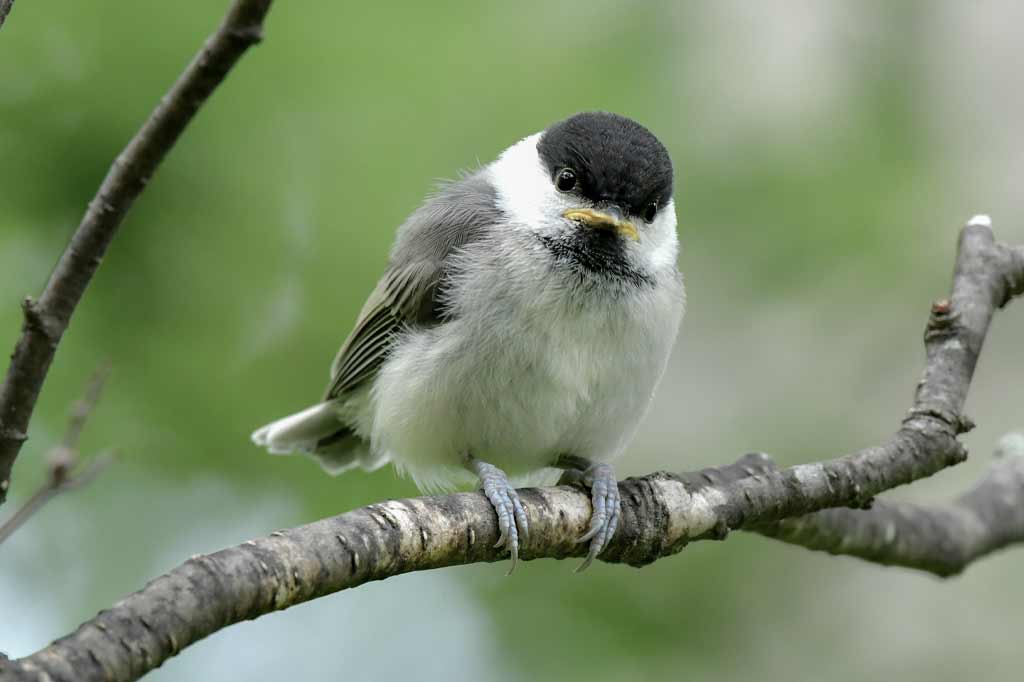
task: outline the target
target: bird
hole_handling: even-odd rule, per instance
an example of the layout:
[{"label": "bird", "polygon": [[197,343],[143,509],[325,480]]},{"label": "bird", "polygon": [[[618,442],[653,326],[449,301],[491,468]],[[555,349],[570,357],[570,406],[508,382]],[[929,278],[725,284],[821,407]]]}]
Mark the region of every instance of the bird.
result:
[{"label": "bird", "polygon": [[585,569],[605,550],[619,525],[621,505],[613,461],[633,439],[668,363],[685,309],[685,288],[677,265],[678,243],[671,157],[659,139],[639,122],[612,112],[578,112],[510,145],[495,160],[438,187],[398,228],[386,270],[369,297],[331,366],[329,383],[319,403],[255,430],[251,441],[274,454],[302,453],[317,459],[327,472],[335,475],[357,467],[371,472],[389,462],[427,493],[477,483],[495,510],[500,546],[509,552],[512,570],[529,539],[529,517],[512,482],[535,481],[558,473],[589,488],[593,513],[579,542],[589,542],[586,558],[577,570]]}]

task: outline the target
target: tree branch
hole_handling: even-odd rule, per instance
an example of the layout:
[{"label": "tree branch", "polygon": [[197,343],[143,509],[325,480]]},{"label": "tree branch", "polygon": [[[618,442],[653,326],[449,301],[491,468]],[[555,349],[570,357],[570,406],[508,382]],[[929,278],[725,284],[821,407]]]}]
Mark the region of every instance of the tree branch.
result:
[{"label": "tree branch", "polygon": [[57,473],[63,468],[58,465],[51,466],[47,479],[33,495],[6,521],[0,525],[0,543],[4,542],[34,514],[53,498],[62,493],[82,487],[94,479],[115,461],[113,452],[104,452],[92,458],[79,470],[64,474]]},{"label": "tree branch", "polygon": [[0,505],[5,499],[14,462],[27,436],[28,425],[42,385],[59,343],[75,309],[124,217],[153,175],[162,160],[199,109],[246,50],[261,39],[263,21],[272,0],[235,0],[221,25],[195,57],[113,164],[51,275],[38,300],[27,298],[23,301],[24,325],[0,392]]},{"label": "tree branch", "polygon": [[5,22],[7,17],[12,9],[15,0],[0,0],[0,28],[2,28]]},{"label": "tree branch", "polygon": [[[875,494],[932,474],[967,457],[956,436],[971,426],[961,410],[993,311],[1024,291],[1024,250],[995,243],[987,218],[976,217],[961,232],[951,297],[934,303],[925,334],[927,362],[912,408],[897,433],[887,443],[826,462],[777,470],[766,455],[750,454],[731,465],[689,474],[659,473],[620,482],[623,504],[620,527],[601,560],[642,566],[679,551],[690,541],[725,538],[730,529],[749,529],[815,549],[851,554],[882,563],[910,566],[947,575],[983,554],[1024,538],[1024,467],[1021,456],[1005,457],[975,489],[958,499],[950,509],[877,504],[867,512]],[[374,580],[413,571],[506,559],[506,551],[493,547],[499,536],[492,506],[481,493],[464,493],[379,503],[187,561],[33,655],[0,665],[0,680],[134,680],[190,644],[226,626]],[[520,552],[523,559],[581,557],[588,549],[574,541],[586,529],[591,511],[588,493],[581,489],[564,486],[519,491],[531,522],[530,544]]]},{"label": "tree branch", "polygon": [[1024,541],[1024,433],[1015,433],[1004,438],[996,453],[998,460],[974,487],[948,504],[928,506],[907,503],[876,501],[870,510],[828,509],[807,516],[784,520],[755,529],[759,533],[790,543],[833,554],[856,556],[876,563],[920,569],[944,577],[959,574],[972,562],[999,549]]},{"label": "tree branch", "polygon": [[2,543],[37,511],[50,500],[61,493],[85,485],[112,463],[114,457],[109,453],[92,458],[85,466],[79,467],[80,460],[78,442],[86,422],[97,404],[104,384],[109,373],[109,365],[103,365],[93,375],[82,398],[72,406],[70,419],[63,440],[50,451],[48,459],[48,476],[41,486],[7,521],[0,525],[0,543]]}]

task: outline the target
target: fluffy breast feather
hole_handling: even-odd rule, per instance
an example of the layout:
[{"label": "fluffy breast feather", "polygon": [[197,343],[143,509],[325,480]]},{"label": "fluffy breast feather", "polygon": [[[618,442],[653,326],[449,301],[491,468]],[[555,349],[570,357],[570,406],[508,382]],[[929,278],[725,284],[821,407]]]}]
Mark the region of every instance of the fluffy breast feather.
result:
[{"label": "fluffy breast feather", "polygon": [[450,320],[435,328],[407,331],[397,341],[373,388],[371,404],[372,443],[426,489],[445,488],[470,477],[464,476],[460,459],[467,451],[518,476],[550,466],[559,453],[568,452],[604,461],[618,455],[633,436],[666,364],[683,310],[683,287],[674,265],[657,271],[648,287],[613,281],[574,271],[554,261],[539,241],[521,232],[516,237],[483,241],[460,252],[446,294]]}]

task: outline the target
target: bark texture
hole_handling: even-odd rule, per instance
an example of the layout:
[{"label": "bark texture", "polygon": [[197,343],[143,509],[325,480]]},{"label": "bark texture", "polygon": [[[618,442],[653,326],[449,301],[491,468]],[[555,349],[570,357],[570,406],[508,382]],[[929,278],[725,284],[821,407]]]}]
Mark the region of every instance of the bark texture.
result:
[{"label": "bark texture", "polygon": [[[977,486],[945,507],[874,502],[874,495],[963,461],[967,454],[956,438],[971,426],[961,411],[993,311],[1024,292],[1024,249],[995,242],[987,217],[973,218],[961,233],[951,295],[933,304],[925,332],[926,366],[913,405],[896,434],[884,444],[827,461],[778,470],[767,455],[751,454],[730,465],[687,474],[658,473],[620,483],[623,504],[621,525],[601,561],[641,566],[680,551],[690,541],[725,538],[732,529],[750,530],[814,549],[951,575],[979,557],[1024,538],[1024,435],[1005,442],[1005,453]],[[386,501],[189,560],[35,654],[0,665],[1,680],[134,680],[196,641],[228,625],[361,584],[412,571],[507,559],[507,551],[494,548],[499,535],[493,508],[481,493]],[[582,557],[588,548],[574,541],[588,525],[591,510],[588,492],[571,486],[519,491],[531,523],[530,543],[520,551],[522,559]]]},{"label": "bark texture", "polygon": [[9,14],[13,7],[14,0],[0,0],[0,29],[3,26]]},{"label": "bark texture", "polygon": [[876,563],[914,568],[947,577],[960,573],[973,561],[997,550],[1024,541],[1024,433],[1013,433],[1004,438],[996,454],[999,459],[973,488],[946,505],[921,505],[877,500],[869,510],[828,509],[807,516],[784,520],[754,529],[764,535],[812,549],[835,554],[856,556]]},{"label": "bark texture", "polygon": [[195,57],[113,164],[37,300],[27,296],[23,302],[24,324],[0,391],[0,504],[6,499],[13,465],[27,436],[28,425],[41,388],[59,343],[83,294],[130,207],[146,186],[164,157],[202,105],[219,85],[244,52],[261,39],[263,21],[272,0],[235,0],[223,23]]}]

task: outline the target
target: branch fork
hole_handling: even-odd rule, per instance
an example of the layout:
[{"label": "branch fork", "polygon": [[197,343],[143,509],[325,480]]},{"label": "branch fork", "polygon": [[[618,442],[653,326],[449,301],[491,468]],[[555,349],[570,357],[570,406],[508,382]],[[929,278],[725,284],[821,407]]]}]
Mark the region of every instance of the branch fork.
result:
[{"label": "branch fork", "polygon": [[[661,472],[619,483],[623,509],[619,529],[600,560],[640,567],[680,551],[691,541],[725,539],[731,530],[746,530],[811,549],[920,570],[942,577],[954,575],[982,556],[1024,540],[1024,434],[1009,436],[999,446],[999,456],[976,486],[949,503],[929,506],[876,499],[878,494],[962,462],[968,454],[956,437],[972,426],[961,410],[993,311],[1024,291],[1024,250],[996,243],[988,226],[970,222],[961,234],[951,296],[933,304],[925,334],[926,366],[911,409],[890,441],[834,459],[779,470],[765,453],[748,454],[729,465],[681,474]],[[0,680],[134,680],[190,644],[226,626],[325,595],[406,572],[507,559],[507,550],[493,546],[500,535],[491,505],[481,493],[385,501],[189,560],[33,655],[0,665]],[[575,541],[586,528],[591,512],[589,495],[576,486],[519,490],[530,520],[530,543],[520,551],[523,559],[576,557],[588,550]]]},{"label": "branch fork", "polygon": [[[600,559],[639,567],[676,553],[692,541],[726,538],[730,530],[747,530],[819,551],[855,556],[880,564],[905,566],[941,576],[955,575],[979,557],[1024,540],[1024,433],[1003,439],[999,456],[979,484],[947,505],[922,506],[876,499],[878,494],[962,462],[968,454],[956,438],[974,426],[961,410],[994,311],[1024,292],[1024,248],[995,242],[987,216],[974,216],[961,232],[951,294],[933,303],[924,336],[926,363],[912,406],[895,435],[885,443],[827,461],[778,470],[766,454],[748,454],[733,464],[686,474],[657,473],[621,482],[622,514],[619,530]],[[372,581],[412,571],[507,559],[505,550],[494,546],[500,532],[490,503],[481,493],[463,493],[378,503],[186,561],[36,653],[14,661],[0,655],[0,681],[133,681],[191,644],[228,625]],[[25,324],[0,391],[0,503],[4,499],[38,394],[63,332],[123,218],[183,129],[248,47],[259,41],[270,0],[234,0],[224,21],[114,163],[39,298],[24,301]],[[522,552],[523,559],[581,557],[588,549],[576,542],[592,515],[587,492],[570,485],[519,491],[531,524],[530,544]],[[78,479],[68,463],[78,433],[74,425],[51,466],[51,482],[56,490]],[[13,2],[0,0],[0,23]]]}]

